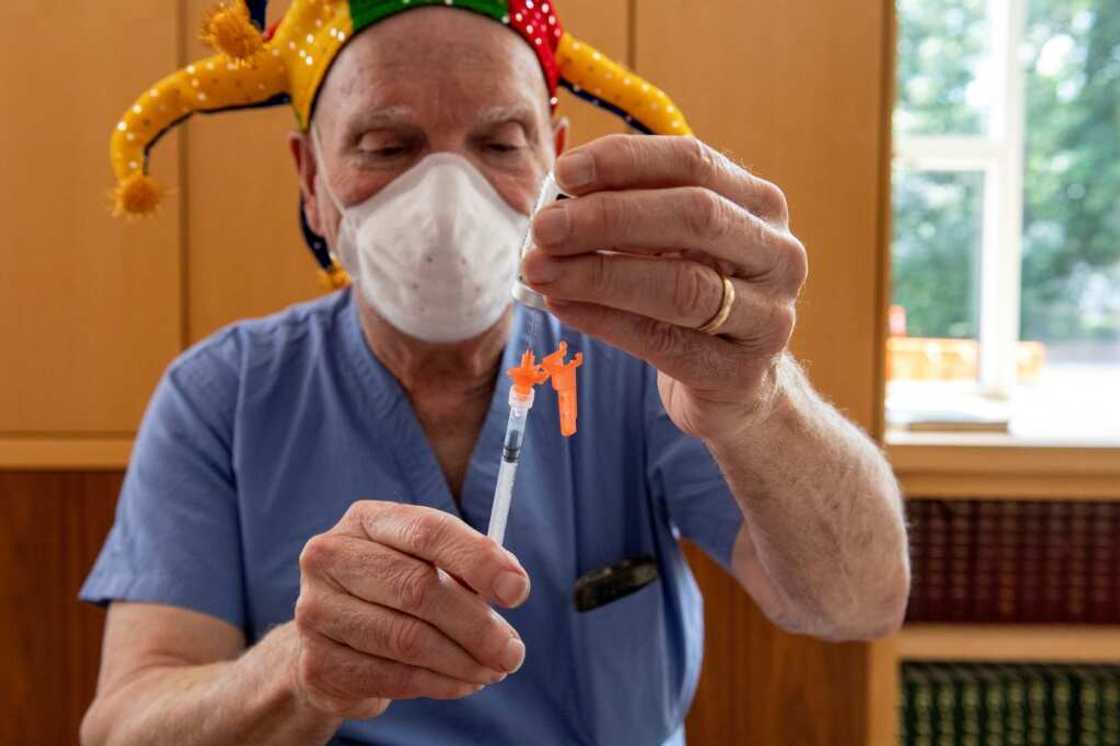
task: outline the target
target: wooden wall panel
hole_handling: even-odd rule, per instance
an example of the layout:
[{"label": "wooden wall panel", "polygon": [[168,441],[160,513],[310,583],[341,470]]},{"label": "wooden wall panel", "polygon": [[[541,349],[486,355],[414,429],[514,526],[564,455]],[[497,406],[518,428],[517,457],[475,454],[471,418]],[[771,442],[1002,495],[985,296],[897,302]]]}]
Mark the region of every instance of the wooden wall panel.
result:
[{"label": "wooden wall panel", "polygon": [[[872,429],[878,422],[880,345],[879,298],[880,206],[883,193],[883,52],[887,29],[886,3],[740,0],[704,3],[679,0],[636,3],[635,58],[638,71],[670,91],[700,136],[785,190],[791,205],[793,229],[810,251],[810,279],[802,300],[794,350],[806,364],[817,387],[858,423]],[[697,743],[844,745],[867,742],[867,646],[830,645],[782,633],[766,621],[749,598],[703,557],[692,557],[705,593],[709,634],[703,682],[689,721],[689,738]]]},{"label": "wooden wall panel", "polygon": [[4,516],[0,529],[0,655],[0,744],[75,744],[82,715],[93,697],[97,676],[104,612],[77,602],[77,594],[109,530],[122,477],[119,472],[86,473],[0,472],[0,509]]},{"label": "wooden wall panel", "polygon": [[[267,314],[321,293],[314,263],[301,238],[297,216],[298,185],[285,140],[295,121],[288,107],[195,117],[187,126],[186,186],[188,197],[187,249],[189,274],[189,340],[193,342],[238,319]],[[623,0],[570,0],[564,6],[565,18],[575,28],[583,29],[588,41],[625,60],[627,50],[627,3]],[[615,118],[564,95],[563,113],[571,118],[575,143],[621,128]],[[183,0],[189,26],[212,4],[211,0]],[[190,38],[186,49],[192,60],[208,53],[200,41]],[[278,18],[286,3],[270,3],[271,14]]]},{"label": "wooden wall panel", "polygon": [[[135,429],[146,399],[167,361],[177,352],[180,336],[179,212],[175,198],[167,200],[158,219],[127,224],[111,218],[108,194],[113,184],[108,158],[109,136],[120,115],[156,76],[175,68],[178,31],[176,14],[160,4],[139,0],[106,0],[89,3],[4,3],[0,39],[8,63],[0,67],[0,88],[12,105],[0,130],[0,158],[6,173],[0,181],[0,220],[6,228],[0,268],[0,435],[126,433]],[[177,140],[173,135],[159,148],[152,172],[165,185],[179,182]]]},{"label": "wooden wall panel", "polygon": [[817,386],[863,426],[871,425],[879,403],[874,385],[879,351],[878,267],[879,211],[883,187],[881,171],[883,48],[887,22],[884,3],[858,0],[769,2],[744,0],[698,3],[685,0],[658,0],[637,6],[636,57],[637,69],[673,94],[700,137],[724,150],[755,172],[783,187],[790,201],[793,228],[810,252],[810,277],[801,305],[794,351],[807,363]]}]

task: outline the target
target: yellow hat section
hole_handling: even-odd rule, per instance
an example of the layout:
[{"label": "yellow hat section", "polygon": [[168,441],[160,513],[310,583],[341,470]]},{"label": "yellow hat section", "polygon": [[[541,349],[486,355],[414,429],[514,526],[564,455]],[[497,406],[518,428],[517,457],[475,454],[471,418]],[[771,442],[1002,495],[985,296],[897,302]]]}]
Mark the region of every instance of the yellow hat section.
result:
[{"label": "yellow hat section", "polygon": [[268,53],[278,56],[288,64],[289,76],[288,89],[300,128],[305,131],[309,126],[312,106],[322,81],[335,57],[354,32],[348,2],[341,0],[296,0],[288,10],[274,37],[268,44]]},{"label": "yellow hat section", "polygon": [[197,112],[212,112],[258,105],[283,94],[289,95],[301,129],[306,130],[314,97],[329,66],[352,32],[349,3],[339,0],[295,0],[272,39],[262,44],[247,58],[241,59],[222,53],[196,62],[156,83],[127,110],[115,127],[110,142],[110,159],[118,184],[115,193],[115,213],[129,215],[147,214],[155,210],[162,192],[161,188],[147,177],[147,151],[165,131]]},{"label": "yellow hat section", "polygon": [[141,214],[155,209],[155,202],[144,198],[154,190],[158,194],[159,189],[144,178],[147,170],[147,150],[165,131],[195,112],[219,110],[259,103],[284,92],[287,87],[287,70],[283,59],[258,54],[251,62],[238,62],[221,54],[197,62],[157,82],[128,109],[117,124],[110,140],[110,160],[119,185],[117,192],[117,212]]},{"label": "yellow hat section", "polygon": [[[334,58],[354,33],[349,4],[346,0],[294,0],[272,38],[266,43],[250,23],[242,0],[227,0],[212,11],[203,36],[224,52],[198,61],[156,83],[126,111],[114,129],[110,144],[111,163],[118,183],[115,193],[115,214],[143,215],[154,212],[164,191],[147,176],[147,153],[163,133],[197,112],[214,112],[263,104],[285,94],[290,98],[300,129],[307,131],[314,99]],[[576,91],[610,107],[635,125],[659,134],[687,135],[692,133],[684,116],[665,93],[585,43],[565,33],[558,46],[557,61],[562,78]]]},{"label": "yellow hat section", "polygon": [[639,123],[655,133],[665,135],[691,135],[692,131],[682,113],[666,93],[592,47],[566,32],[561,39],[557,51],[557,62],[562,78],[575,87],[578,94],[579,89],[623,112],[629,121]]}]

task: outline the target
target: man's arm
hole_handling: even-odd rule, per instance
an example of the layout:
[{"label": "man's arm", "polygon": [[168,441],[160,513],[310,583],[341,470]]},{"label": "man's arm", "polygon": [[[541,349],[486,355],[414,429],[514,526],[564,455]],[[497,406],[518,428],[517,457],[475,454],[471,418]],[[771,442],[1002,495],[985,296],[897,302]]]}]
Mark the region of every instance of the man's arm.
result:
[{"label": "man's arm", "polygon": [[909,588],[909,569],[900,495],[893,474],[873,442],[815,394],[794,361],[787,356],[777,364],[775,393],[766,412],[744,423],[742,431],[705,442],[724,474],[745,517],[732,557],[735,575],[771,620],[789,630],[835,640],[874,638],[895,632],[901,624]]},{"label": "man's arm", "polygon": [[183,746],[224,743],[294,745],[325,744],[342,721],[312,708],[298,698],[292,677],[298,653],[298,641],[292,624],[283,624],[247,651],[242,633],[227,623],[207,615],[174,607],[133,603],[113,603],[107,617],[97,695],[81,726],[82,744],[179,744]]},{"label": "man's arm", "polygon": [[735,562],[740,578],[771,616],[787,627],[831,638],[869,637],[897,628],[909,587],[905,535],[897,490],[886,463],[869,441],[814,394],[786,352],[795,324],[797,299],[808,273],[808,253],[789,228],[789,205],[782,191],[696,139],[613,135],[597,140],[560,157],[555,168],[558,183],[573,197],[544,209],[534,219],[535,250],[523,259],[522,274],[560,320],[648,362],[658,371],[658,390],[666,412],[679,429],[704,441],[722,467],[746,519]]},{"label": "man's arm", "polygon": [[213,617],[166,606],[114,603],[109,610],[97,696],[82,725],[83,744],[175,744],[182,746],[209,744],[314,744],[328,741],[343,719],[377,718],[397,699],[457,699],[470,696],[521,668],[526,647],[514,629],[491,606],[497,604],[511,609],[523,603],[531,590],[528,575],[513,555],[460,520],[435,509],[391,502],[357,501],[334,528],[309,540],[300,556],[300,592],[293,622],[278,627],[247,651],[238,629]]}]

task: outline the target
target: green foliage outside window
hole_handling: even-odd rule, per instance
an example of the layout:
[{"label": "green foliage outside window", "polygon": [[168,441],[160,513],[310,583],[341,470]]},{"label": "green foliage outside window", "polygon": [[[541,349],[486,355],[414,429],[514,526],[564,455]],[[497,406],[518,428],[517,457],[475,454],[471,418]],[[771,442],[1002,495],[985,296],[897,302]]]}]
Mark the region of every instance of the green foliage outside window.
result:
[{"label": "green foliage outside window", "polygon": [[[1023,59],[1026,71],[1026,131],[1021,318],[1023,338],[1055,343],[1089,341],[1120,342],[1120,3],[1115,0],[1029,0]],[[911,335],[973,337],[976,333],[976,266],[983,187],[978,173],[896,173],[894,200],[894,302],[906,307]],[[899,98],[895,116],[896,135],[985,135],[987,116],[982,86],[973,80],[984,58],[988,31],[983,0],[899,0]]]}]

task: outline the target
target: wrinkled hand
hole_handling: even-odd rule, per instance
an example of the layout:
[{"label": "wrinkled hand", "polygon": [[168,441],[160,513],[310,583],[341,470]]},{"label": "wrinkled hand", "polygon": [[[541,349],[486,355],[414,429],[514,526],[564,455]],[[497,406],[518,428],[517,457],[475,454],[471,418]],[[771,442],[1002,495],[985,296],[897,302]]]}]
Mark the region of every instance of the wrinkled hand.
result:
[{"label": "wrinkled hand", "polygon": [[[523,274],[530,286],[547,297],[550,310],[564,322],[647,361],[659,371],[659,390],[668,413],[680,429],[705,439],[736,431],[774,399],[777,364],[787,345],[795,323],[795,301],[808,273],[806,251],[789,230],[786,197],[775,185],[754,176],[708,146],[693,138],[611,135],[563,155],[556,163],[557,182],[573,197],[541,211],[534,223],[535,249],[524,259]],[[736,300],[716,336],[696,331],[719,313],[724,293],[721,271],[734,285]]]},{"label": "wrinkled hand", "polygon": [[489,606],[490,601],[509,607],[520,605],[529,593],[529,577],[513,555],[450,514],[428,508],[388,502],[363,501],[354,504],[334,528],[308,541],[300,557],[301,585],[294,617],[301,647],[294,677],[305,700],[319,711],[342,718],[369,718],[382,714],[392,700],[421,697],[451,699],[465,697],[519,669],[526,650],[516,631]]}]

